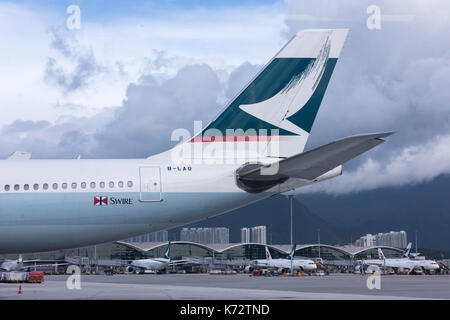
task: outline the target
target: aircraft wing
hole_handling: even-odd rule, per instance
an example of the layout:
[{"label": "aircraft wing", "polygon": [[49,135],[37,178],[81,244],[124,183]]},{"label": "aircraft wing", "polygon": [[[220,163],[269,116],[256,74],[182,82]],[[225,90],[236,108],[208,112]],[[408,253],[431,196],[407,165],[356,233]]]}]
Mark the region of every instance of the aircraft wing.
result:
[{"label": "aircraft wing", "polygon": [[197,259],[181,259],[179,260],[172,260],[169,262],[169,266],[179,265],[190,264],[200,264],[199,260]]},{"label": "aircraft wing", "polygon": [[13,152],[7,159],[8,160],[29,160],[31,157],[32,152],[28,152],[16,151],[17,152]]},{"label": "aircraft wing", "polygon": [[312,181],[348,161],[380,144],[384,142],[383,138],[393,134],[393,132],[387,132],[385,133],[379,133],[358,135],[345,138],[293,156],[282,160],[272,165],[249,164],[241,168],[236,172],[238,181],[244,188],[247,187],[249,192],[260,192],[285,181],[290,178],[297,178]]},{"label": "aircraft wing", "polygon": [[20,268],[24,270],[32,269],[36,269],[49,267],[62,266],[70,264],[68,263],[55,263],[51,264],[42,264],[34,265],[32,264],[24,265]]}]

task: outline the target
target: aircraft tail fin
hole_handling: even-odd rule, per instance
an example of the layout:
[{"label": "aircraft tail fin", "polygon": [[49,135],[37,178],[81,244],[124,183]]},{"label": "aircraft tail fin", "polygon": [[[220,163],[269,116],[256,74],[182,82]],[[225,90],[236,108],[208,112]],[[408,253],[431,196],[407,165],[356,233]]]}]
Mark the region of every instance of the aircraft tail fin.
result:
[{"label": "aircraft tail fin", "polygon": [[412,244],[413,243],[409,242],[403,253],[402,257],[405,258],[409,258],[410,252],[412,245]]},{"label": "aircraft tail fin", "polygon": [[272,258],[268,247],[266,246],[265,245],[265,250],[266,258],[267,260],[271,260]]},{"label": "aircraft tail fin", "polygon": [[[303,151],[335,66],[348,33],[348,29],[311,29],[300,31],[289,41],[228,105],[216,118],[189,142],[208,144],[213,143],[234,143],[236,149],[240,149],[242,145],[255,144],[257,148],[256,154],[261,157],[288,157]],[[268,143],[277,140],[276,148]]]},{"label": "aircraft tail fin", "polygon": [[381,248],[378,248],[378,251],[379,259],[384,260],[385,260],[385,257],[383,253]]},{"label": "aircraft tail fin", "polygon": [[169,259],[170,259],[170,251],[171,241],[169,241],[164,255],[164,258]]},{"label": "aircraft tail fin", "polygon": [[296,244],[293,244],[292,248],[288,257],[289,260],[293,260],[294,258],[296,246]]}]

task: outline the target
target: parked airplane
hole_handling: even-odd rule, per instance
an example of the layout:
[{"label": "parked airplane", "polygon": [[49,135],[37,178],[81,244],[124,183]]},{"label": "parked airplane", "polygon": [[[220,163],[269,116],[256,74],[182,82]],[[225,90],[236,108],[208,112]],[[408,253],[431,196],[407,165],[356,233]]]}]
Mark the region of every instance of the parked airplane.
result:
[{"label": "parked airplane", "polygon": [[425,260],[413,259],[405,258],[405,253],[409,253],[408,247],[402,257],[403,258],[386,258],[383,253],[381,248],[378,248],[379,259],[362,260],[363,265],[375,265],[380,267],[391,268],[396,272],[400,273],[406,269],[410,271],[414,270],[416,268],[420,268],[424,271],[428,272],[432,270],[436,270],[440,268],[438,263],[433,260]]},{"label": "parked airplane", "polygon": [[313,272],[317,267],[315,262],[309,259],[294,259],[296,245],[294,244],[289,255],[287,259],[280,258],[278,259],[272,259],[270,252],[267,246],[265,248],[266,259],[260,259],[252,261],[251,265],[255,268],[263,268],[276,269],[281,272],[291,270],[291,268],[296,271]]},{"label": "parked airplane", "polygon": [[[3,261],[0,265],[0,270],[3,271],[24,271],[37,270],[46,267],[46,268],[51,267],[66,265],[69,263],[62,263],[42,264],[42,261],[43,260],[23,260],[22,256],[20,255],[19,254],[19,258],[15,260],[7,260]],[[37,264],[38,262],[41,263],[41,264]]]},{"label": "parked airplane", "polygon": [[147,270],[161,271],[167,268],[170,261],[170,248],[171,242],[169,241],[163,258],[159,258],[143,259],[134,260],[127,266],[126,271],[131,272],[138,271],[138,273],[143,274]]},{"label": "parked airplane", "polygon": [[185,264],[189,262],[189,260],[170,260],[170,250],[171,242],[169,241],[163,258],[159,258],[143,259],[133,260],[126,268],[126,272],[136,272],[142,274],[147,270],[151,270],[159,272],[165,270],[170,266],[182,264]]},{"label": "parked airplane", "polygon": [[377,133],[352,136],[303,152],[318,110],[347,35],[347,30],[329,29],[325,30],[306,30],[298,32],[208,126],[195,132],[194,138],[186,137],[187,130],[177,130],[171,136],[183,140],[171,150],[145,159],[103,160],[74,159],[68,160],[26,160],[28,156],[16,156],[0,162],[0,253],[14,253],[35,252],[92,245],[126,238],[145,233],[176,227],[218,215],[263,199],[307,185],[338,176],[342,173],[342,164],[384,142],[383,138],[393,133]]}]

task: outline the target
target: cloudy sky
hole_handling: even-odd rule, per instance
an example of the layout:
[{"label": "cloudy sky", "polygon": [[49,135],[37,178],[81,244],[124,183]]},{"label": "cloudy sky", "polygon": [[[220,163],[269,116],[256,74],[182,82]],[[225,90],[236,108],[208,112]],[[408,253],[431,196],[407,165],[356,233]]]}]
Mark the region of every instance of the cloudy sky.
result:
[{"label": "cloudy sky", "polygon": [[[388,142],[346,165],[344,176],[303,191],[340,194],[385,186],[410,184],[432,179],[441,173],[450,173],[450,47],[447,40],[450,27],[450,5],[445,0],[373,1],[356,0],[276,1],[167,1],[76,1],[0,1],[0,36],[2,40],[0,56],[0,158],[17,150],[32,151],[34,158],[73,158],[80,154],[85,158],[145,157],[169,148],[171,131],[177,128],[192,128],[194,119],[208,122],[277,51],[296,31],[306,28],[349,28],[350,32],[316,120],[307,149],[336,139],[355,134],[382,131],[397,131]],[[66,11],[70,5],[77,5],[81,11],[80,29],[67,29],[67,21],[72,15]],[[376,5],[381,14],[380,29],[369,29],[366,22],[374,16],[369,5]]]}]

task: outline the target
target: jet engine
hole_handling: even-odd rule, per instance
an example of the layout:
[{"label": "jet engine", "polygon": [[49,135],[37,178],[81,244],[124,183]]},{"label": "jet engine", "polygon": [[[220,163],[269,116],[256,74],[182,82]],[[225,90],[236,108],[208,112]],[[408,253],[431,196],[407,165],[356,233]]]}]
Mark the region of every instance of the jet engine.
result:
[{"label": "jet engine", "polygon": [[131,266],[127,266],[125,270],[125,271],[129,273],[133,273],[134,272],[134,268]]}]

